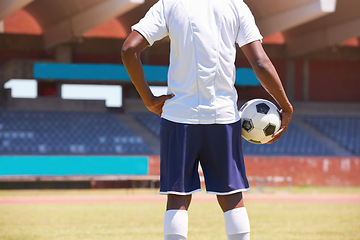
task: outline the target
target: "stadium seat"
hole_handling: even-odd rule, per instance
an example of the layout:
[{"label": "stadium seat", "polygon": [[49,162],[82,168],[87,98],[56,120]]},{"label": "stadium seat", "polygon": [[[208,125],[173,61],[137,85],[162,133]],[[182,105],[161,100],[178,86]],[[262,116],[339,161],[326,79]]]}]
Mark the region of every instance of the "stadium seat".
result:
[{"label": "stadium seat", "polygon": [[327,136],[335,141],[343,147],[351,152],[356,155],[360,155],[360,117],[350,116],[308,116],[304,118],[306,122]]},{"label": "stadium seat", "polygon": [[154,134],[159,137],[160,135],[160,118],[158,115],[151,113],[139,113],[135,115],[135,118],[142,124],[150,131]]},{"label": "stadium seat", "polygon": [[69,155],[77,155],[92,154],[96,155],[133,154],[151,154],[151,149],[143,142],[142,138],[129,130],[117,117],[112,114],[106,113],[88,113],[66,112],[50,112],[2,111],[0,114],[0,154],[13,155],[50,155],[54,154]]},{"label": "stadium seat", "polygon": [[249,155],[269,155],[292,156],[297,155],[310,156],[333,155],[333,152],[325,146],[316,140],[307,133],[303,131],[296,126],[292,124],[290,124],[289,128],[284,134],[281,140],[276,142],[269,145],[264,144],[262,145],[255,145],[243,140],[243,146],[244,154]]}]

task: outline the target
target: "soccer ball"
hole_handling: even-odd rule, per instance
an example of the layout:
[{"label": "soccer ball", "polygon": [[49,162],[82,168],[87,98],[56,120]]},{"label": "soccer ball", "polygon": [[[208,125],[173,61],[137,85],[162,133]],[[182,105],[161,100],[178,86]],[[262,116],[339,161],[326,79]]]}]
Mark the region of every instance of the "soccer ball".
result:
[{"label": "soccer ball", "polygon": [[240,108],[241,120],[241,128],[242,137],[246,140],[252,143],[257,144],[262,144],[266,143],[272,139],[272,135],[280,129],[281,123],[281,119],[278,108],[274,104],[269,101],[262,99],[254,99],[247,102]]}]

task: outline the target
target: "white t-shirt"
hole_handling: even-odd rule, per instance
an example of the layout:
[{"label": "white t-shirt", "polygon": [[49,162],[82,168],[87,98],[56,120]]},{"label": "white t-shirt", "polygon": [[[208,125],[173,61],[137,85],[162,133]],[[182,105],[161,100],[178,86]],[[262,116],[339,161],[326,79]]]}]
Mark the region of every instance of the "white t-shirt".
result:
[{"label": "white t-shirt", "polygon": [[151,44],[169,35],[171,41],[170,62],[168,77],[168,85],[169,93],[174,93],[174,97],[166,101],[163,108],[162,117],[173,122],[195,124],[211,124],[215,123],[226,124],[237,122],[240,118],[237,106],[237,92],[234,86],[235,80],[235,71],[236,43],[240,46],[263,39],[255,23],[253,15],[245,3],[241,0],[160,0],[148,11],[144,18],[131,28],[137,31]]}]

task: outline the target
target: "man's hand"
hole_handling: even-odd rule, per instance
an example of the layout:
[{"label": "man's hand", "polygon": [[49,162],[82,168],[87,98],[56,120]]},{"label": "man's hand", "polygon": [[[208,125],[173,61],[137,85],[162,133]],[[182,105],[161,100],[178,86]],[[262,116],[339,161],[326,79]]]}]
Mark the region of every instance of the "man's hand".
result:
[{"label": "man's hand", "polygon": [[292,109],[287,111],[283,111],[283,109],[280,110],[281,120],[281,126],[279,130],[272,136],[272,139],[266,144],[270,144],[280,139],[281,137],[287,129],[291,120],[293,112]]},{"label": "man's hand", "polygon": [[145,105],[150,111],[160,116],[161,116],[162,112],[163,104],[164,106],[165,101],[174,97],[174,94],[167,94],[169,95],[154,96],[148,104],[146,101]]}]

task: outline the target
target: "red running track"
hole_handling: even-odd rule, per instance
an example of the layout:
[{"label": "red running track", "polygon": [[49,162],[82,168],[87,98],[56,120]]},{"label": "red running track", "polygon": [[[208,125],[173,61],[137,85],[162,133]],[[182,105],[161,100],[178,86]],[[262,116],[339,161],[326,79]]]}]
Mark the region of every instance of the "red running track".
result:
[{"label": "red running track", "polygon": [[[71,197],[67,196],[47,197],[41,197],[37,196],[31,197],[11,197],[13,196],[0,197],[0,205],[9,204],[56,204],[79,203],[113,203],[136,202],[140,203],[149,202],[166,202],[166,196],[156,195],[151,196],[147,195],[142,196],[138,195],[129,196],[107,196],[103,197],[95,196],[77,196]],[[294,202],[329,203],[360,203],[360,195],[350,194],[346,195],[336,194],[259,194],[256,193],[252,194],[245,194],[244,197],[245,202]],[[202,202],[217,201],[214,195],[199,194],[199,195],[194,194],[193,198],[193,202]]]}]

